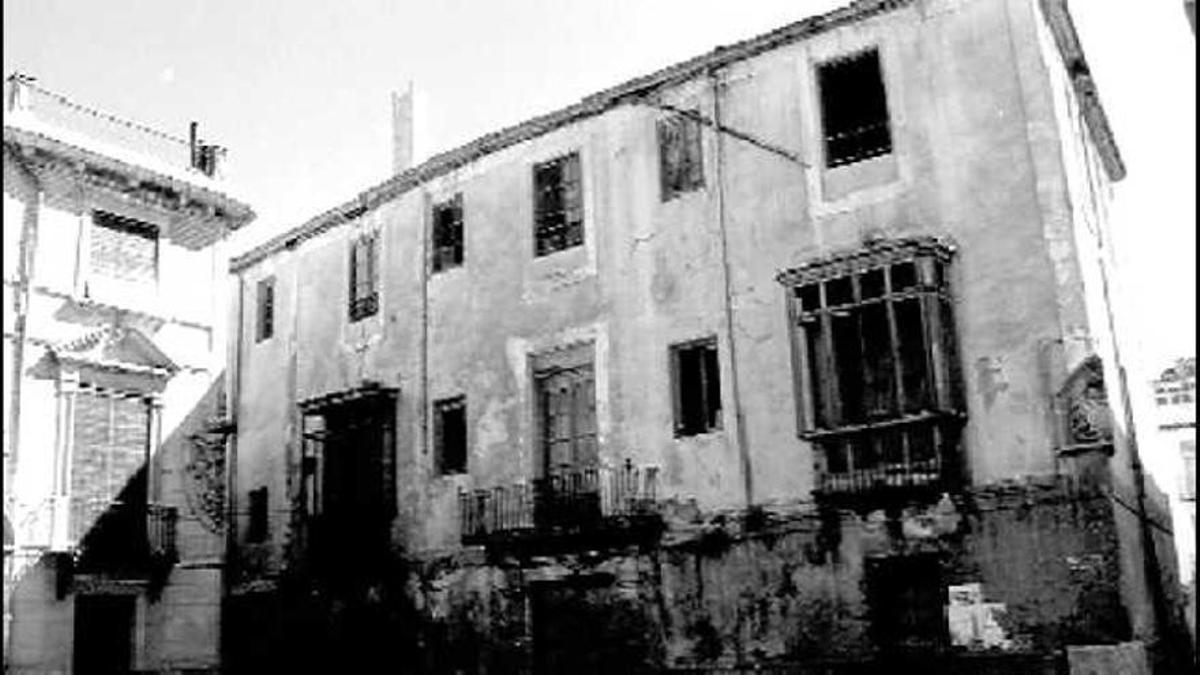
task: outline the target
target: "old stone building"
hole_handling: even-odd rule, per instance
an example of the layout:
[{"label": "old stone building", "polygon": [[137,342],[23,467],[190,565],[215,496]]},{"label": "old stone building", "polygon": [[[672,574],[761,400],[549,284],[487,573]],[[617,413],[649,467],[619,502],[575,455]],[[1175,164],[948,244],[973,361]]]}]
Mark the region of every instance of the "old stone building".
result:
[{"label": "old stone building", "polygon": [[224,285],[227,263],[221,240],[254,217],[249,207],[231,196],[216,172],[220,148],[179,138],[83,106],[42,88],[27,76],[15,75],[8,80],[8,106],[4,119],[4,393],[4,658],[5,672],[76,673],[218,667],[225,440],[220,428],[207,426],[218,411],[224,362]]},{"label": "old stone building", "polygon": [[236,328],[228,379],[236,434],[229,463],[232,524],[225,664],[233,670],[298,666],[353,671],[362,659],[437,672],[597,672],[785,666],[860,667],[908,659],[972,671],[1040,672],[1108,659],[1170,667],[1180,616],[1166,506],[1142,476],[1109,304],[1112,262],[1106,204],[1124,169],[1064,3],[1055,0],[862,0],[630,81],[432,158],[234,259]]}]

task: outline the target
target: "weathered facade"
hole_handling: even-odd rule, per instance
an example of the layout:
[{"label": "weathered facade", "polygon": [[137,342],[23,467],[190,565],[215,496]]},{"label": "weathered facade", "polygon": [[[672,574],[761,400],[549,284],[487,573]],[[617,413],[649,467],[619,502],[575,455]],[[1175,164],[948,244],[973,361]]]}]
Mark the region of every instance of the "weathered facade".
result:
[{"label": "weathered facade", "polygon": [[[659,71],[435,157],[233,261],[236,330],[229,379],[237,430],[229,480],[234,525],[225,663],[231,668],[380,658],[421,664],[427,671],[550,672],[872,663],[876,659],[956,660],[1015,673],[1055,669],[1069,646],[1104,645],[1168,664],[1179,606],[1160,578],[1174,574],[1170,539],[1153,526],[1168,516],[1141,477],[1107,299],[1111,261],[1105,203],[1123,168],[1064,5],[1050,0],[862,1]],[[1076,662],[1102,650],[1072,650]]]},{"label": "weathered facade", "polygon": [[6,672],[75,673],[218,667],[225,440],[217,418],[225,356],[221,285],[228,263],[221,243],[229,231],[248,222],[254,214],[213,175],[218,149],[177,138],[81,106],[43,89],[24,75],[10,77],[4,128],[4,480],[5,504],[4,660]]}]

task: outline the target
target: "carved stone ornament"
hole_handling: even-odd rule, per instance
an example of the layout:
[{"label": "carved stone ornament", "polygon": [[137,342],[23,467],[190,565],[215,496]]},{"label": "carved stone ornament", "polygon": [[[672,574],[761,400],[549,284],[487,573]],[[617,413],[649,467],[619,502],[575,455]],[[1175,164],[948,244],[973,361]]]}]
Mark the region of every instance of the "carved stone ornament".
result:
[{"label": "carved stone ornament", "polygon": [[1113,415],[1107,399],[1102,362],[1099,357],[1091,356],[1086,359],[1068,378],[1060,394],[1065,405],[1067,430],[1067,442],[1071,445],[1093,445],[1113,442]]},{"label": "carved stone ornament", "polygon": [[224,479],[225,469],[225,435],[216,433],[197,433],[190,438],[190,457],[184,471],[184,491],[189,509],[207,530],[214,533],[219,533],[224,525],[225,491]]}]

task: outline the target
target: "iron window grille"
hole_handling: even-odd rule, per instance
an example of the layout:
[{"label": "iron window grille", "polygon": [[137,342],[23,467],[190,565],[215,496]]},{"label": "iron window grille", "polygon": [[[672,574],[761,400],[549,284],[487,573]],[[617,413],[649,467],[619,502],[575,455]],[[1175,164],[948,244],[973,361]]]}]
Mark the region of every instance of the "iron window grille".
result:
[{"label": "iron window grille", "polygon": [[73,442],[68,480],[71,486],[71,522],[72,540],[79,542],[95,527],[105,512],[113,508],[144,509],[147,500],[146,475],[150,452],[152,418],[151,405],[140,393],[116,391],[82,384],[74,398],[72,426]]},{"label": "iron window grille", "polygon": [[535,258],[583,244],[584,236],[582,184],[579,153],[575,152],[534,166],[533,173],[535,211]]},{"label": "iron window grille", "polygon": [[788,271],[779,277],[790,290],[801,436],[813,442],[819,450],[820,490],[835,493],[869,490],[881,486],[936,486],[954,478],[957,466],[959,433],[965,412],[956,348],[952,300],[948,282],[951,248],[933,238],[875,242],[868,249]]},{"label": "iron window grille", "polygon": [[878,49],[871,49],[846,57],[837,59],[820,65],[817,72],[824,134],[826,166],[831,168],[891,153],[892,145],[886,94],[882,76]]},{"label": "iron window grille", "polygon": [[436,468],[439,475],[465,473],[467,469],[467,443],[466,400],[465,395],[438,401],[434,403],[434,433]]},{"label": "iron window grille", "polygon": [[269,339],[273,336],[274,316],[274,295],[275,281],[273,276],[258,281],[257,288],[257,341],[263,341]]},{"label": "iron window grille", "polygon": [[367,234],[356,239],[351,248],[349,266],[349,316],[351,323],[376,314],[378,309],[377,272],[377,235]]},{"label": "iron window grille", "polygon": [[451,200],[433,207],[433,237],[432,268],[435,273],[462,265],[464,258],[464,239],[462,194],[456,194]]},{"label": "iron window grille", "polygon": [[661,201],[666,202],[683,193],[702,188],[704,184],[703,155],[700,123],[696,120],[681,114],[674,114],[657,121],[657,131],[660,165]]},{"label": "iron window grille", "polygon": [[93,211],[89,256],[91,273],[101,277],[152,286],[157,281],[158,261],[158,231],[156,227],[138,220],[103,211]]},{"label": "iron window grille", "polygon": [[722,422],[721,415],[722,411],[718,354],[716,337],[709,338],[673,346],[670,350],[671,369],[673,390],[674,432],[677,437],[696,435],[720,429]]}]

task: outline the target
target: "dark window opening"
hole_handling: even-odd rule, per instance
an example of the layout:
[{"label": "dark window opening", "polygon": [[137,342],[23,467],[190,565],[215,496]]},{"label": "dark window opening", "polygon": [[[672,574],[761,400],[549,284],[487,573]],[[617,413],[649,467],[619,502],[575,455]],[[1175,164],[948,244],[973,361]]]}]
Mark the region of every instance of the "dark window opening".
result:
[{"label": "dark window opening", "polygon": [[936,555],[920,554],[916,555],[867,559],[866,570],[867,597],[872,638],[877,645],[885,650],[902,650],[907,651],[935,649],[947,643],[947,629],[944,608],[946,604],[939,561]]},{"label": "dark window opening", "polygon": [[584,240],[582,186],[579,153],[573,153],[534,166],[533,173],[535,212],[535,256],[542,256],[576,246],[582,245]]},{"label": "dark window opening", "polygon": [[378,310],[377,271],[377,239],[375,234],[360,236],[353,244],[350,252],[349,297],[349,317],[352,322],[374,315]]},{"label": "dark window opening", "polygon": [[818,76],[825,143],[826,165],[831,168],[890,153],[892,145],[885,89],[883,82],[878,51],[873,49],[859,54],[820,65],[818,69]]},{"label": "dark window opening", "polygon": [[467,469],[467,438],[466,399],[462,396],[441,400],[434,404],[435,416],[435,453],[437,473],[443,475],[465,473]]},{"label": "dark window opening", "polygon": [[130,218],[102,211],[94,211],[93,215],[90,248],[90,265],[93,274],[107,278],[142,284],[154,284],[157,279],[158,245],[158,229],[152,225]]},{"label": "dark window opening", "polygon": [[435,206],[433,210],[433,237],[432,268],[434,273],[462,265],[464,257],[463,215],[462,194],[456,194],[452,200]]},{"label": "dark window opening", "polygon": [[300,469],[303,508],[309,517],[310,546],[315,564],[338,583],[353,583],[364,578],[363,566],[368,561],[379,561],[390,545],[391,525],[396,512],[395,395],[390,390],[347,393],[345,399],[306,409],[303,421],[304,446]]},{"label": "dark window opening", "polygon": [[136,612],[136,595],[99,595],[81,594],[75,598],[73,672],[81,675],[123,673],[131,672],[134,665],[134,643]]},{"label": "dark window opening", "polygon": [[274,277],[269,277],[259,281],[257,287],[257,341],[262,341],[271,338],[273,334],[274,284]]},{"label": "dark window opening", "polygon": [[675,393],[675,436],[689,436],[721,429],[721,400],[719,366],[716,337],[671,347],[671,358]]},{"label": "dark window opening", "polygon": [[263,486],[249,492],[249,522],[247,532],[247,541],[253,543],[261,543],[267,539],[269,523],[268,496],[267,487]]},{"label": "dark window opening", "polygon": [[658,121],[657,128],[660,162],[661,201],[669,201],[680,194],[703,187],[704,183],[701,129],[699,121],[685,115],[677,114]]}]

